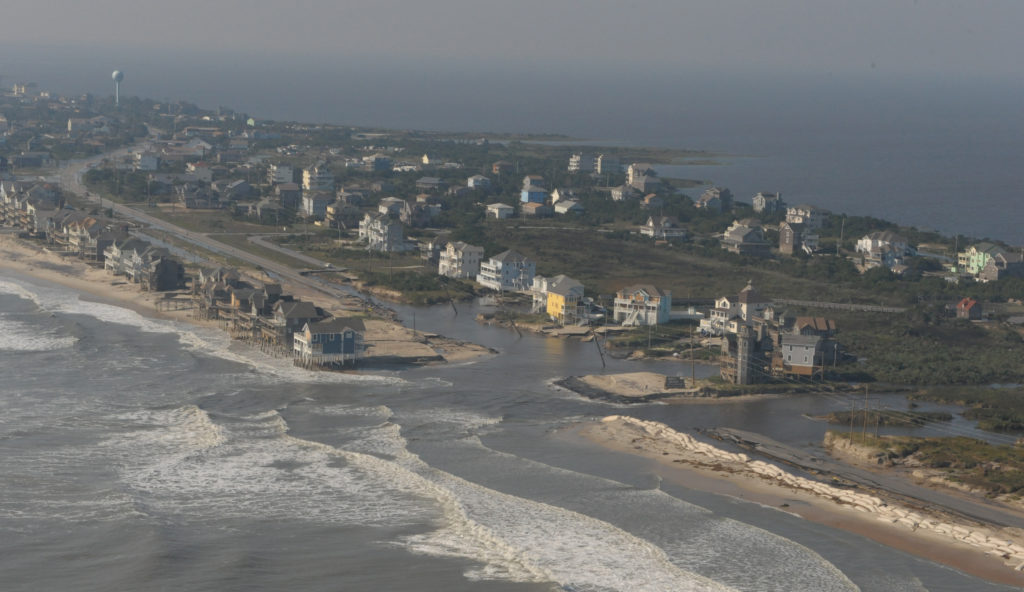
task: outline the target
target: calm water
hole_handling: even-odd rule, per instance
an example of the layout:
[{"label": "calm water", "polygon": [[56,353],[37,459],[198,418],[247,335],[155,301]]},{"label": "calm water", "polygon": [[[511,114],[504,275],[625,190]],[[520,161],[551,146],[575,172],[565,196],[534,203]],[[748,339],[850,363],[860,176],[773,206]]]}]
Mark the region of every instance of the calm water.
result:
[{"label": "calm water", "polygon": [[[366,376],[307,374],[229,342],[222,333],[145,319],[126,309],[80,300],[74,292],[21,278],[0,277],[0,496],[0,577],[4,590],[706,590],[996,590],[1001,589],[846,533],[818,526],[768,508],[675,487],[653,489],[656,467],[591,446],[551,436],[553,429],[587,418],[622,412],[665,421],[681,429],[699,425],[728,425],[770,433],[796,443],[819,442],[824,426],[799,415],[844,407],[847,401],[800,397],[757,405],[645,406],[627,408],[587,401],[548,386],[549,380],[566,374],[598,371],[600,362],[592,345],[536,338],[474,325],[469,309],[456,316],[442,307],[417,310],[417,326],[473,338],[500,349],[503,354],[470,364]],[[611,370],[667,367],[612,362]]]},{"label": "calm water", "polygon": [[855,77],[732,74],[688,71],[683,55],[678,70],[648,70],[643,63],[627,71],[591,71],[558,63],[494,64],[465,61],[388,60],[379,56],[313,56],[297,61],[273,55],[242,55],[87,48],[0,47],[0,72],[6,81],[36,81],[44,88],[71,94],[90,92],[104,98],[113,94],[110,72],[115,66],[126,73],[121,94],[157,99],[187,99],[209,109],[225,105],[261,118],[428,130],[558,133],[623,145],[651,145],[704,150],[734,155],[718,159],[719,166],[664,167],[660,174],[706,180],[731,188],[739,200],[749,200],[757,191],[780,191],[789,203],[810,203],[839,212],[880,217],[924,228],[1024,244],[1024,208],[1018,207],[1024,163],[1024,118],[1020,113],[1024,89],[1018,80],[978,80],[929,76],[894,78],[880,74]]}]

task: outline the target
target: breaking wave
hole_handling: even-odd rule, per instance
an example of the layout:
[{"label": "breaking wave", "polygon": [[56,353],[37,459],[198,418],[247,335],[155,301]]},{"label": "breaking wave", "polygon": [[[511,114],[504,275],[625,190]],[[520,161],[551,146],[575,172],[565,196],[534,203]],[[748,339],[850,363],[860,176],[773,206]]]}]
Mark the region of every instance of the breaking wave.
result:
[{"label": "breaking wave", "polygon": [[15,319],[5,315],[0,315],[0,351],[7,351],[36,352],[57,350],[72,347],[77,341],[76,337],[59,335],[57,331],[50,329],[41,329]]},{"label": "breaking wave", "polygon": [[[403,384],[405,380],[393,376],[359,375],[330,372],[311,372],[294,366],[288,358],[274,357],[233,342],[226,332],[212,328],[193,326],[183,322],[149,318],[131,309],[105,303],[81,300],[76,291],[60,286],[45,286],[13,280],[0,280],[0,293],[12,294],[33,301],[44,312],[90,316],[102,322],[132,327],[147,333],[175,335],[183,346],[194,352],[247,366],[270,381],[313,384],[336,383],[362,383]],[[38,342],[39,349],[65,347],[72,344],[47,340]],[[0,349],[4,349],[4,341],[0,339]]]}]

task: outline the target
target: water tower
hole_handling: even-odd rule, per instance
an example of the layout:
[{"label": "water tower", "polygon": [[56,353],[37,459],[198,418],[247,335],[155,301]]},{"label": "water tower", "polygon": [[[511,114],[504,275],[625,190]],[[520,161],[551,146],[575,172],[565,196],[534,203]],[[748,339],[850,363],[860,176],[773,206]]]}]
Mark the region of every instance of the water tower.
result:
[{"label": "water tower", "polygon": [[124,74],[119,70],[115,70],[112,74],[112,78],[114,82],[115,88],[115,106],[119,106],[119,87],[120,83],[124,78]]}]

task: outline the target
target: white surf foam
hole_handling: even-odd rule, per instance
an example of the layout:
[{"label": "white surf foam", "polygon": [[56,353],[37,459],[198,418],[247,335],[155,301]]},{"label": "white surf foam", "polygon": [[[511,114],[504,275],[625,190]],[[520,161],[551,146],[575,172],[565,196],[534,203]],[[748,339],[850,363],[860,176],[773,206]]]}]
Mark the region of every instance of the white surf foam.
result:
[{"label": "white surf foam", "polygon": [[[502,493],[433,468],[409,451],[400,427],[388,420],[391,411],[384,406],[351,408],[352,414],[384,421],[372,426],[343,428],[350,443],[341,449],[292,437],[282,417],[274,410],[237,418],[213,418],[195,406],[124,414],[122,419],[136,429],[105,444],[121,461],[123,480],[147,508],[163,513],[204,520],[268,518],[312,521],[316,523],[382,526],[437,524],[435,531],[403,538],[395,543],[415,553],[471,559],[480,565],[465,574],[470,579],[498,579],[522,582],[552,582],[571,590],[730,590],[732,582],[697,575],[690,564],[682,567],[674,559],[677,553],[693,553],[722,548],[722,541],[751,536],[752,528],[730,533],[725,530],[743,525],[722,526],[704,538],[670,551],[601,520],[557,506]],[[844,579],[807,577],[797,582],[788,568],[773,581],[800,583],[788,589],[848,590],[833,584]],[[497,420],[481,414],[444,412],[441,418],[467,427]],[[806,556],[794,551],[791,566],[810,567]],[[778,542],[754,535],[749,545],[772,545]],[[457,443],[479,445],[474,437]],[[639,494],[663,496],[659,491]]]},{"label": "white surf foam", "polygon": [[673,565],[661,549],[605,522],[555,506],[501,493],[429,467],[417,457],[405,451],[399,461],[434,486],[438,500],[445,509],[446,523],[436,531],[406,538],[405,543],[414,552],[469,558],[483,563],[483,567],[465,574],[472,579],[508,578],[522,581],[548,580],[571,589],[591,589],[631,591],[660,590],[726,590],[730,588]]},{"label": "white surf foam", "polygon": [[76,337],[59,335],[54,329],[42,329],[12,318],[6,315],[0,315],[0,351],[13,351],[32,352],[49,351],[68,348],[74,346],[77,341]]},{"label": "white surf foam", "polygon": [[501,424],[503,416],[488,415],[480,412],[454,408],[433,408],[428,410],[415,410],[402,414],[402,421],[408,424],[444,424],[457,426],[468,433],[475,433],[485,427]]},{"label": "white surf foam", "polygon": [[18,282],[8,279],[0,279],[0,293],[5,294],[13,295],[38,303],[35,293],[24,285]]},{"label": "white surf foam", "polygon": [[311,407],[311,411],[317,415],[324,416],[352,416],[373,418],[378,419],[382,422],[391,418],[393,414],[391,409],[384,405],[370,406],[323,405]]},{"label": "white surf foam", "polygon": [[287,437],[285,421],[273,411],[216,424],[204,411],[192,407],[135,414],[135,430],[107,441],[104,446],[121,460],[123,482],[150,508],[161,513],[201,520],[244,519],[259,517],[357,525],[389,526],[419,524],[437,513],[423,497],[384,482],[372,472],[349,462],[348,455],[328,447]]},{"label": "white surf foam", "polygon": [[[664,533],[653,532],[642,535],[664,550],[672,563],[683,569],[713,575],[713,579],[741,590],[768,591],[814,590],[824,592],[857,590],[856,586],[829,561],[805,546],[757,527],[719,516],[704,508],[674,497],[658,489],[642,490],[629,488],[621,483],[538,462],[486,447],[476,435],[447,443],[454,447],[475,449],[474,458],[484,457],[493,470],[505,473],[526,472],[535,478],[547,474],[552,479],[585,479],[596,485],[576,502],[589,508],[588,513],[598,512],[597,506],[614,509],[615,515],[624,519],[633,513],[638,514],[638,524],[642,524],[652,516],[686,517],[685,523],[698,526],[676,532]],[[652,531],[660,530],[660,524],[651,524]]]},{"label": "white surf foam", "polygon": [[[684,558],[689,566],[707,566],[705,573],[713,573],[716,580],[740,589],[770,592],[786,592],[797,590],[828,592],[851,592],[859,589],[848,577],[817,553],[798,543],[753,526],[725,518],[702,520],[699,527],[683,533],[672,543],[666,543],[665,550],[674,557]],[[723,549],[734,559],[722,561]]]},{"label": "white surf foam", "polygon": [[33,301],[42,310],[55,313],[86,315],[101,321],[127,326],[149,333],[176,335],[182,345],[195,352],[248,366],[268,380],[279,382],[314,384],[378,383],[383,384],[404,384],[404,379],[392,376],[346,374],[331,372],[311,372],[293,365],[290,358],[277,358],[233,342],[226,332],[213,328],[199,327],[176,321],[148,318],[131,309],[105,303],[80,300],[77,292],[61,286],[45,286],[8,279],[0,279],[0,293],[12,294]]},{"label": "white surf foam", "polygon": [[[325,523],[397,526],[437,522],[436,532],[407,538],[400,544],[416,553],[471,558],[482,566],[466,574],[472,578],[495,578],[527,582],[554,582],[583,589],[630,590],[723,590],[727,588],[673,566],[666,556],[656,547],[607,524],[573,512],[496,492],[433,469],[407,450],[398,425],[388,422],[375,427],[353,429],[358,444],[345,450],[292,437],[276,411],[215,421],[199,409],[192,407],[127,414],[123,418],[136,427],[128,435],[111,439],[104,445],[120,462],[123,480],[147,509],[200,520],[269,518],[303,520]],[[383,415],[383,409],[369,408],[370,414]]]},{"label": "white surf foam", "polygon": [[[160,410],[142,410],[118,414],[114,419],[123,421],[136,427],[136,430],[126,432],[118,437],[119,444],[131,446],[138,444],[170,450],[184,449],[188,450],[201,451],[216,447],[224,443],[226,439],[224,430],[213,422],[209,415],[195,405],[188,405],[180,408]],[[172,424],[176,429],[164,429]],[[112,443],[107,440],[106,445]]]}]

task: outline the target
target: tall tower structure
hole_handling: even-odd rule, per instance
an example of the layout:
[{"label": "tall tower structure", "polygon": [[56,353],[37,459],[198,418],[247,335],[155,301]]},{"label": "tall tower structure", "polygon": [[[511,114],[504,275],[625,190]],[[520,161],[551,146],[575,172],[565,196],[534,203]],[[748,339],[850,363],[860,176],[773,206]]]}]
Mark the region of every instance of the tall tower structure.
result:
[{"label": "tall tower structure", "polygon": [[115,70],[112,74],[112,78],[114,82],[115,88],[115,106],[119,106],[119,86],[121,82],[124,78],[124,74],[119,70]]},{"label": "tall tower structure", "polygon": [[736,377],[736,384],[745,385],[752,384],[751,370],[753,353],[753,332],[750,326],[744,324],[739,327],[737,336]]}]

